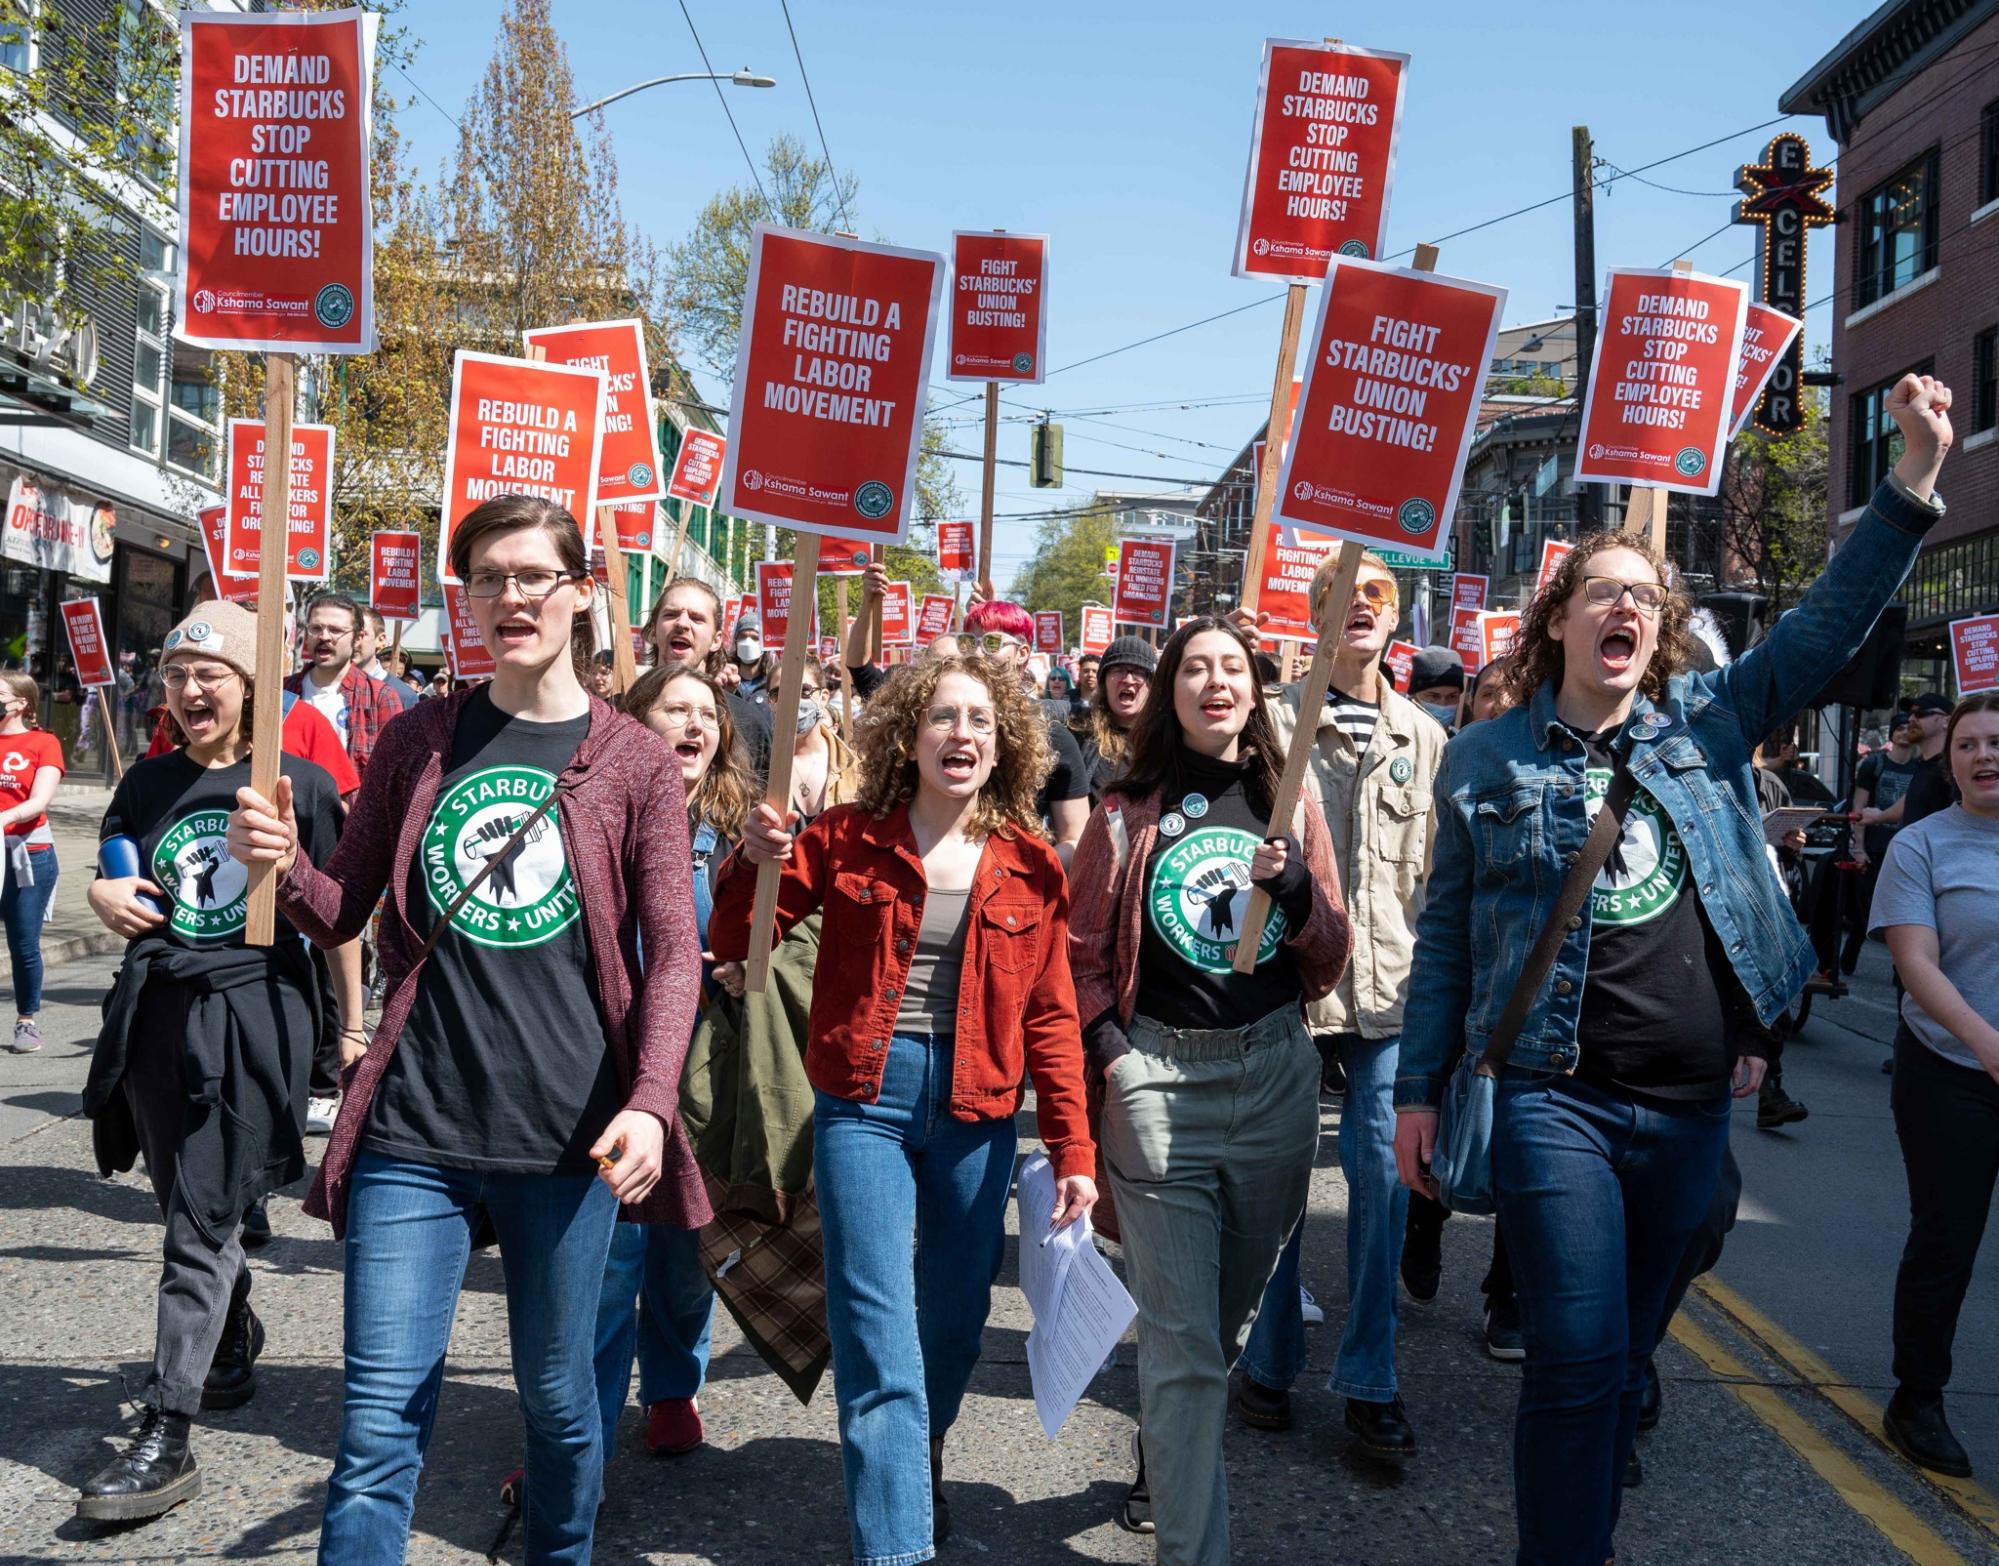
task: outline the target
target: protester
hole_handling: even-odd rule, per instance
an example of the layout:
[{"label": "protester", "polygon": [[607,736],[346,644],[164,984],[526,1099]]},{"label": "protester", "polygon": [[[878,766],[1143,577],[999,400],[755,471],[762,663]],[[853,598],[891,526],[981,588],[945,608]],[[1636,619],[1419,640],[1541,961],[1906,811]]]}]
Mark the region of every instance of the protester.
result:
[{"label": "protester", "polygon": [[617,1217],[693,1230],[710,1215],[676,1112],[678,1078],[697,1002],[699,962],[680,765],[655,735],[584,691],[594,585],[577,522],[553,501],[505,494],[478,506],[453,528],[450,563],[498,669],[492,680],[390,727],[331,860],[299,852],[283,785],[272,801],[245,790],[229,830],[232,854],[278,866],[280,909],[322,946],[352,939],[386,890],[382,957],[388,997],[380,1026],[356,1069],[306,1209],[344,1236],[346,1351],[342,1427],[322,1523],[322,1562],[400,1561],[437,1402],[451,1320],[475,1233],[490,1224],[504,1260],[514,1366],[526,1423],[525,1542],[530,1560],[587,1560],[601,1488],[602,1452],[592,1333]]},{"label": "protester", "polygon": [[1121,773],[1129,754],[1130,733],[1144,705],[1156,667],[1157,653],[1149,643],[1136,635],[1114,639],[1101,658],[1097,688],[1090,698],[1087,724],[1079,733],[1078,742],[1093,805],[1099,801],[1113,780]]},{"label": "protester", "polygon": [[608,650],[599,650],[593,654],[586,671],[586,687],[590,695],[607,702],[614,702],[616,698],[615,665],[613,654]]},{"label": "protester", "polygon": [[1086,708],[1096,694],[1101,672],[1101,655],[1093,653],[1082,653],[1076,661],[1076,697]]},{"label": "protester", "polygon": [[[1379,1459],[1406,1460],[1418,1450],[1396,1373],[1397,1275],[1409,1202],[1395,1167],[1393,1089],[1416,917],[1422,909],[1430,822],[1430,792],[1447,738],[1444,728],[1396,690],[1381,668],[1382,653],[1400,618],[1397,585],[1387,562],[1365,553],[1349,603],[1324,602],[1340,570],[1339,551],[1320,564],[1309,589],[1315,630],[1329,613],[1340,620],[1327,696],[1314,718],[1310,780],[1326,821],[1349,914],[1366,933],[1333,991],[1307,1007],[1308,1023],[1343,1068],[1346,1086],[1337,1146],[1348,1198],[1345,1239],[1348,1306],[1338,1357],[1327,1388],[1345,1399],[1344,1420],[1362,1452]],[[1299,1271],[1305,1224],[1301,1216],[1266,1287],[1242,1361],[1233,1401],[1244,1422],[1264,1430],[1290,1427],[1290,1387],[1304,1367],[1305,1339]],[[1281,755],[1294,743],[1302,693],[1294,686],[1269,707]]]},{"label": "protester", "polygon": [[[1885,811],[1901,800],[1919,767],[1917,748],[1917,723],[1906,710],[1897,710],[1890,719],[1887,746],[1864,757],[1857,770],[1851,803],[1854,814],[1870,809]],[[1857,968],[1859,952],[1868,932],[1869,914],[1884,857],[1900,826],[1899,822],[1864,824],[1857,818],[1850,829],[1849,856],[1863,867],[1863,880],[1858,895],[1860,917],[1854,920],[1841,957],[1841,972],[1851,976]]]},{"label": "protester", "polygon": [[1043,710],[1053,722],[1068,726],[1076,714],[1077,708],[1072,681],[1067,671],[1058,666],[1050,669],[1043,690]]},{"label": "protester", "polygon": [[833,804],[852,795],[859,759],[833,729],[822,665],[816,657],[807,656],[803,667],[793,752],[790,806],[807,825]]},{"label": "protester", "polygon": [[1418,649],[1412,657],[1409,681],[1409,699],[1420,707],[1449,734],[1456,729],[1465,686],[1464,665],[1461,656],[1451,648],[1435,645]]},{"label": "protester", "polygon": [[1463,708],[1457,727],[1461,728],[1478,721],[1486,721],[1507,709],[1512,704],[1507,679],[1513,663],[1510,655],[1501,655],[1483,666],[1465,692]]},{"label": "protester", "polygon": [[1953,798],[1950,768],[1944,753],[1944,737],[1952,707],[1948,700],[1936,692],[1923,692],[1911,699],[1909,706],[1918,752],[1918,768],[1910,778],[1900,800],[1890,806],[1868,808],[1857,811],[1864,826],[1884,825],[1906,827],[1948,807]]},{"label": "protester", "polygon": [[0,922],[4,922],[17,1015],[9,1048],[16,1054],[41,1050],[43,1043],[37,1020],[42,1002],[42,928],[60,871],[46,811],[65,769],[61,741],[39,727],[39,687],[25,672],[0,673],[0,824],[5,841],[4,892],[0,892]]},{"label": "protester", "polygon": [[1992,870],[1999,857],[1999,693],[1961,699],[1947,721],[1943,750],[1958,802],[1899,830],[1888,847],[1870,915],[1871,930],[1887,940],[1903,984],[1891,1102],[1909,1186],[1910,1231],[1897,1274],[1893,1320],[1895,1392],[1884,1412],[1883,1427],[1896,1448],[1923,1469],[1968,1478],[1973,1466],[1946,1419],[1943,1394],[1952,1377],[1954,1337],[1999,1178],[1999,967],[1999,883]]},{"label": "protester", "polygon": [[[1304,1004],[1330,994],[1346,962],[1351,940],[1327,825],[1310,790],[1291,821],[1269,821],[1284,754],[1268,713],[1249,635],[1225,620],[1197,615],[1168,640],[1132,737],[1128,766],[1091,817],[1074,863],[1070,959],[1092,1070],[1103,1074],[1102,1148],[1139,1320],[1140,1431],[1134,1441],[1138,1473],[1118,1517],[1132,1531],[1156,1530],[1161,1563],[1228,1561],[1228,1503],[1221,1451],[1230,1373],[1259,1298],[1304,1207],[1318,1133],[1319,1058],[1304,1025]],[[1252,974],[1236,974],[1231,962],[1253,886],[1272,901]]]},{"label": "protester", "polygon": [[[653,649],[655,665],[689,664],[721,679],[726,657],[718,642],[722,603],[712,588],[695,578],[679,578],[669,584],[655,603],[644,630],[645,641]],[[722,680],[745,764],[759,782],[767,776],[772,739],[770,707]]]},{"label": "protester", "polygon": [[445,670],[439,669],[431,678],[428,684],[420,693],[420,700],[445,696],[450,694],[451,686],[449,676]]},{"label": "protester", "polygon": [[[238,789],[249,784],[256,619],[238,604],[202,602],[165,638],[164,680],[176,748],[136,763],[121,781],[101,824],[106,873],[90,884],[86,899],[101,923],[128,943],[104,1013],[83,1099],[101,1175],[125,1170],[141,1152],[165,1223],[153,1362],[140,1396],[143,1422],[118,1457],[81,1487],[76,1514],[94,1521],[132,1521],[156,1516],[198,1493],[201,1482],[189,1435],[197,1410],[236,1408],[251,1398],[265,1330],[250,1305],[251,1279],[237,1231],[246,1207],[305,1173],[301,1122],[320,993],[302,941],[283,925],[271,945],[246,946],[247,876],[228,854],[224,832]],[[296,836],[322,858],[332,852],[341,822],[333,780],[314,764],[284,754],[280,766]]]},{"label": "protester", "polygon": [[388,667],[381,656],[381,648],[390,641],[387,624],[383,616],[371,606],[361,609],[361,624],[355,638],[355,662],[368,676],[384,686],[396,700],[401,711],[406,711],[415,705],[416,694],[397,673]]},{"label": "protester", "polygon": [[736,691],[740,699],[760,705],[768,705],[773,694],[772,683],[777,674],[778,662],[776,655],[765,649],[762,641],[760,616],[755,609],[746,609],[740,614],[733,632],[732,643],[733,661],[725,661],[718,676],[726,686]]},{"label": "protester", "polygon": [[828,1307],[853,1556],[856,1562],[928,1560],[950,1527],[941,1486],[943,1448],[973,1368],[1001,1260],[1023,1079],[1033,1080],[1038,1124],[1058,1179],[1057,1225],[1077,1220],[1096,1202],[1068,948],[1064,875],[1032,809],[1033,785],[1049,763],[1044,726],[1007,661],[932,660],[896,672],[874,697],[859,733],[864,776],[858,800],[829,810],[792,840],[785,819],[765,802],[752,811],[741,848],[722,864],[709,936],[717,959],[740,962],[747,954],[756,866],[781,862],[775,933],[824,908],[824,941],[843,961],[819,967],[805,1061],[815,1091],[814,1176],[824,1231]]},{"label": "protester", "polygon": [[1641,533],[1601,533],[1580,540],[1524,615],[1510,683],[1525,705],[1472,728],[1449,747],[1438,779],[1436,848],[1404,1026],[1396,1153],[1405,1184],[1439,1195],[1430,1174],[1446,1080],[1459,1053],[1485,1050],[1568,867],[1581,861],[1593,811],[1631,791],[1618,847],[1559,946],[1551,984],[1532,992],[1501,1075],[1492,1132],[1491,1178],[1519,1289],[1526,1349],[1514,1451],[1519,1562],[1599,1565],[1615,1554],[1613,1535],[1645,1377],[1668,1288],[1715,1195],[1729,1123],[1729,1096],[1755,1093],[1762,1071],[1754,1039],[1733,1037],[1729,999],[1737,985],[1766,1026],[1791,1002],[1813,967],[1810,947],[1766,866],[1749,763],[1752,747],[1819,691],[1857,650],[1943,508],[1931,492],[1951,436],[1948,387],[1910,374],[1887,399],[1906,446],[1893,472],[1805,598],[1759,644],[1713,675],[1683,674],[1690,604]]}]

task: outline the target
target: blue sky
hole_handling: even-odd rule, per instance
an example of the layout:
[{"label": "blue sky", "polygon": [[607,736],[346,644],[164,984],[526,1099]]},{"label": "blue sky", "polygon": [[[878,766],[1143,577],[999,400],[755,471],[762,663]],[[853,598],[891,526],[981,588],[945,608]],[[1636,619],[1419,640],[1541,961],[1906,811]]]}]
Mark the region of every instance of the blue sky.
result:
[{"label": "blue sky", "polygon": [[[1429,0],[1357,20],[1333,7],[1111,0],[791,0],[791,13],[834,163],[861,182],[855,217],[863,235],[946,252],[952,229],[998,227],[1051,234],[1050,369],[1260,298],[1259,308],[1006,394],[1017,407],[1095,413],[1119,427],[1065,419],[1067,464],[1156,477],[1161,482],[1076,478],[1066,492],[1029,490],[1023,470],[1001,468],[995,509],[1004,517],[1092,491],[1212,479],[1260,420],[1277,346],[1281,290],[1231,277],[1230,268],[1263,37],[1336,36],[1413,56],[1388,234],[1394,252],[1568,190],[1571,125],[1589,124],[1600,157],[1628,169],[1777,117],[1776,97],[1869,11],[1865,0],[1791,0],[1748,35],[1741,0],[1681,0],[1670,8],[1549,0],[1530,7]],[[1737,227],[1694,247],[1727,221],[1733,171],[1782,128],[1802,131],[1821,164],[1836,151],[1819,120],[1794,120],[1731,139],[1642,176],[1692,195],[1622,179],[1597,197],[1597,265],[1657,265],[1686,254],[1703,270],[1725,271],[1751,256],[1751,229]],[[710,193],[750,175],[711,85],[694,81],[654,89],[609,109],[628,214],[660,243],[681,237]],[[723,88],[752,155],[783,131],[818,142],[779,0],[687,0],[714,68],[748,67],[779,78],[774,90]],[[650,76],[703,68],[677,0],[554,0],[580,95],[596,98]],[[1567,200],[1444,245],[1439,270],[1508,287],[1507,323],[1542,319],[1572,301],[1571,210]],[[497,0],[414,0],[401,17],[423,41],[409,76],[452,114],[460,113],[493,47]],[[451,149],[451,123],[392,72],[416,154],[431,168]],[[1013,523],[995,535],[1001,584],[1028,551],[1033,523]],[[1808,298],[1831,290],[1830,236],[1813,243]],[[1807,356],[1830,341],[1830,307],[1807,317]],[[1026,459],[1026,424],[1002,426],[999,456]],[[959,483],[975,513],[979,468],[965,463]],[[958,449],[979,449],[975,419],[951,431]],[[694,363],[707,395],[726,402],[726,385]],[[1230,406],[1131,408],[1222,399]]]}]

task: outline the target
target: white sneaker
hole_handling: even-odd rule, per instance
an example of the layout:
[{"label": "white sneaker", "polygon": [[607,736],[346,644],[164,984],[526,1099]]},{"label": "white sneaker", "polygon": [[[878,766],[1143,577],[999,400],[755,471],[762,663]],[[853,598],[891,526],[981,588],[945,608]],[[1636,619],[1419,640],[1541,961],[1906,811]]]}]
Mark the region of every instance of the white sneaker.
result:
[{"label": "white sneaker", "polygon": [[1318,1305],[1312,1293],[1301,1285],[1299,1290],[1302,1321],[1307,1325],[1323,1325],[1325,1318],[1323,1308]]},{"label": "white sneaker", "polygon": [[305,1125],[306,1135],[321,1136],[330,1135],[340,1102],[337,1097],[309,1097]]}]

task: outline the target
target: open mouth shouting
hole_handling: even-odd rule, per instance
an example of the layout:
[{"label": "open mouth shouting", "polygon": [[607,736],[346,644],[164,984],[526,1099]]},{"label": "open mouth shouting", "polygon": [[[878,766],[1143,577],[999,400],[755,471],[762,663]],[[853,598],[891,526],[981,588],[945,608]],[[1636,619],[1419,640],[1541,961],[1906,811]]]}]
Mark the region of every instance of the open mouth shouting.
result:
[{"label": "open mouth shouting", "polygon": [[181,704],[181,727],[191,740],[198,741],[214,732],[218,717],[214,704],[204,696],[188,696]]},{"label": "open mouth shouting", "polygon": [[1209,722],[1219,725],[1228,723],[1236,711],[1236,700],[1228,690],[1222,689],[1204,695],[1199,705],[1199,710],[1203,718]]},{"label": "open mouth shouting", "polygon": [[1606,626],[1600,635],[1598,643],[1599,660],[1606,674],[1614,678],[1633,672],[1636,668],[1639,649],[1639,632],[1635,623],[1625,622]]},{"label": "open mouth shouting", "polygon": [[668,662],[693,662],[695,657],[696,639],[691,629],[683,623],[676,623],[664,632],[664,650]]},{"label": "open mouth shouting", "polygon": [[950,783],[969,783],[975,780],[980,763],[980,757],[976,745],[954,743],[941,750],[938,756],[938,770]]},{"label": "open mouth shouting", "polygon": [[512,648],[516,649],[532,645],[539,632],[538,618],[531,614],[520,613],[507,615],[494,626],[494,641],[496,650]]}]

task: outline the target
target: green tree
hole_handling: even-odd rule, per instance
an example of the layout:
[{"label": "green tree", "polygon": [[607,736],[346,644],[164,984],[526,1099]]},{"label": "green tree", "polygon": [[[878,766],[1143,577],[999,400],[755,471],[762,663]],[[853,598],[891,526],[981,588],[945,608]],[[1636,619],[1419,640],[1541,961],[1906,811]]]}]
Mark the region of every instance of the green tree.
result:
[{"label": "green tree", "polygon": [[1038,526],[1035,551],[1014,576],[1011,595],[1030,610],[1061,610],[1073,636],[1080,604],[1087,602],[1108,603],[1109,580],[1104,571],[1105,549],[1116,542],[1114,514],[1085,505],[1049,517]]},{"label": "green tree", "polygon": [[1757,591],[1771,598],[1772,618],[1794,605],[1825,567],[1829,467],[1828,434],[1829,420],[1824,391],[1818,390],[1802,398],[1803,423],[1797,432],[1774,438],[1749,426],[1733,440],[1721,489],[1723,555],[1736,579],[1752,578]]}]

